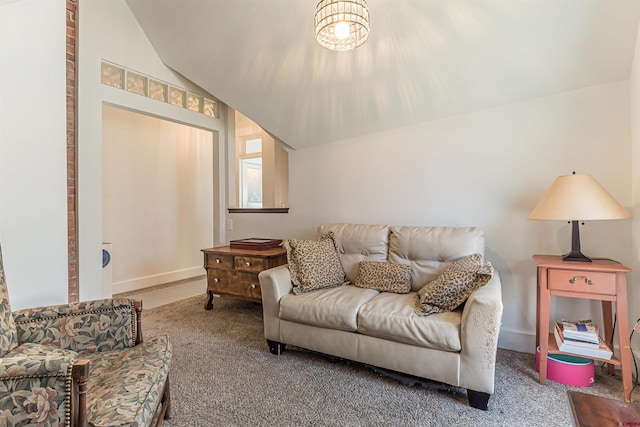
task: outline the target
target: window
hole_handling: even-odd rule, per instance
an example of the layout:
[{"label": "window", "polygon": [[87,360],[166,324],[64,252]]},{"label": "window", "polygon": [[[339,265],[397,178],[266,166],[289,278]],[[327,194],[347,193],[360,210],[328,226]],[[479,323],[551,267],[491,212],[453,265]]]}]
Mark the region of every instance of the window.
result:
[{"label": "window", "polygon": [[259,137],[253,139],[245,139],[241,148],[242,151],[239,157],[240,199],[240,208],[263,208],[262,191],[262,141]]},{"label": "window", "polygon": [[237,209],[242,212],[258,209],[262,212],[286,212],[288,208],[288,152],[281,143],[249,118],[236,111],[233,116],[235,121],[235,145],[232,156],[235,179],[232,188],[235,194],[235,201],[230,198],[230,211]]},{"label": "window", "polygon": [[165,82],[160,81],[151,77],[124,68],[117,65],[102,61],[101,64],[101,83],[120,89],[125,89],[130,92],[145,96],[163,102],[167,102],[173,105],[212,117],[219,118],[219,109],[218,102],[195,93],[190,93],[185,89],[172,86]]}]

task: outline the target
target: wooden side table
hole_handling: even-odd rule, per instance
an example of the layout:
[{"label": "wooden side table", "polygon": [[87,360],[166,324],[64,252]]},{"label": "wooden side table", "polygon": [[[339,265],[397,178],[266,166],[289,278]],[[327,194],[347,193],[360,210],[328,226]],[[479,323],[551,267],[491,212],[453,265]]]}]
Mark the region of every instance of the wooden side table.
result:
[{"label": "wooden side table", "polygon": [[[630,402],[632,387],[630,337],[626,281],[626,273],[632,270],[613,260],[593,260],[593,262],[564,262],[561,256],[543,255],[534,255],[533,258],[537,265],[537,282],[536,343],[540,348],[539,379],[541,385],[546,383],[548,353],[564,353],[559,351],[553,334],[549,333],[550,297],[555,296],[601,300],[602,305],[605,339],[607,343],[611,342],[613,336],[612,313],[612,302],[616,302],[616,312],[618,331],[620,358],[605,359],[591,358],[608,364],[608,372],[613,375],[616,364],[621,366],[625,402]],[[582,355],[576,356],[588,358]]]},{"label": "wooden side table", "polygon": [[261,271],[287,263],[286,250],[281,247],[263,250],[237,249],[232,249],[228,246],[205,249],[202,250],[204,257],[204,267],[207,273],[207,289],[208,299],[205,305],[205,310],[211,310],[213,306],[213,295],[217,294],[261,303],[261,293],[258,275]]},{"label": "wooden side table", "polygon": [[640,425],[640,406],[629,403],[575,391],[567,391],[570,409],[574,426],[579,427],[625,426],[636,426]]}]

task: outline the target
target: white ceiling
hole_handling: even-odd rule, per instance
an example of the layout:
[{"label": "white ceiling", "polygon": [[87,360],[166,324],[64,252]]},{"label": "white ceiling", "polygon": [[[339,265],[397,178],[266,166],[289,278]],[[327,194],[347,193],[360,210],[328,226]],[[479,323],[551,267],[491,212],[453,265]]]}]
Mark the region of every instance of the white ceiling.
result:
[{"label": "white ceiling", "polygon": [[164,62],[230,106],[242,112],[291,147],[299,149],[352,137],[594,85],[623,80],[629,77],[640,13],[640,0],[368,0],[371,23],[369,41],[351,52],[333,52],[320,47],[315,40],[312,25],[317,0],[128,0],[129,6]]}]

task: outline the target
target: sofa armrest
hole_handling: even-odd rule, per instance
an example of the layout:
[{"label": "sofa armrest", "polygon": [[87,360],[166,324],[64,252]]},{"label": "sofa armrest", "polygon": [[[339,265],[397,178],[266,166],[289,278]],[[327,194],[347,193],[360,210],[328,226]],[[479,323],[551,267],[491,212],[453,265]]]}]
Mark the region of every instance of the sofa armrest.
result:
[{"label": "sofa armrest", "polygon": [[71,420],[71,413],[72,397],[74,386],[74,374],[77,365],[84,365],[87,361],[79,360],[76,352],[51,346],[27,343],[21,345],[0,359],[0,420],[4,420],[6,425],[67,425]]},{"label": "sofa armrest", "polygon": [[496,270],[491,280],[484,286],[473,293],[466,302],[463,310],[461,322],[461,369],[460,376],[462,388],[472,384],[474,391],[492,394],[494,390],[495,366],[498,339],[502,316],[503,308],[500,277]]},{"label": "sofa armrest", "polygon": [[291,280],[290,272],[287,265],[283,265],[277,267],[265,270],[259,273],[259,278],[262,297],[264,325],[264,331],[266,339],[280,342],[279,311],[279,302],[282,297],[292,292],[293,286]]},{"label": "sofa armrest", "polygon": [[4,381],[8,378],[24,378],[40,376],[55,376],[60,375],[64,376],[68,374],[69,368],[78,358],[78,353],[73,351],[61,349],[57,347],[45,345],[27,343],[21,345],[0,359],[0,379]]},{"label": "sofa armrest", "polygon": [[81,352],[90,352],[116,350],[134,346],[138,331],[137,316],[133,300],[122,298],[116,298],[21,310],[13,312],[19,343],[38,343],[57,346],[61,348]]}]

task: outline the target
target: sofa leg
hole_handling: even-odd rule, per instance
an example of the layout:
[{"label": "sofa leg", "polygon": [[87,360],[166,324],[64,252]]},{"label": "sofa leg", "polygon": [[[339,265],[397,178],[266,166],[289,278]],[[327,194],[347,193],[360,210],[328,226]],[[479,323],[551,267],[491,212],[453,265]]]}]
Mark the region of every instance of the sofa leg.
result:
[{"label": "sofa leg", "polygon": [[273,354],[275,355],[279,355],[283,353],[284,352],[286,348],[286,344],[281,343],[276,341],[268,340],[267,339],[267,343],[269,347],[269,351]]},{"label": "sofa leg", "polygon": [[153,419],[150,426],[157,427],[163,427],[164,421],[171,418],[171,407],[170,386],[169,377],[167,376],[160,402],[159,403],[154,414]]},{"label": "sofa leg", "polygon": [[171,400],[170,387],[169,378],[167,375],[167,378],[164,393],[162,400],[163,401],[163,405],[166,407],[164,415],[164,419],[170,419],[171,417]]},{"label": "sofa leg", "polygon": [[482,392],[472,391],[474,390],[467,389],[468,400],[471,407],[485,411],[488,410],[488,403],[490,394]]},{"label": "sofa leg", "polygon": [[326,354],[322,354],[322,357],[326,360],[331,363],[335,363],[342,362],[344,359],[331,355]]}]

